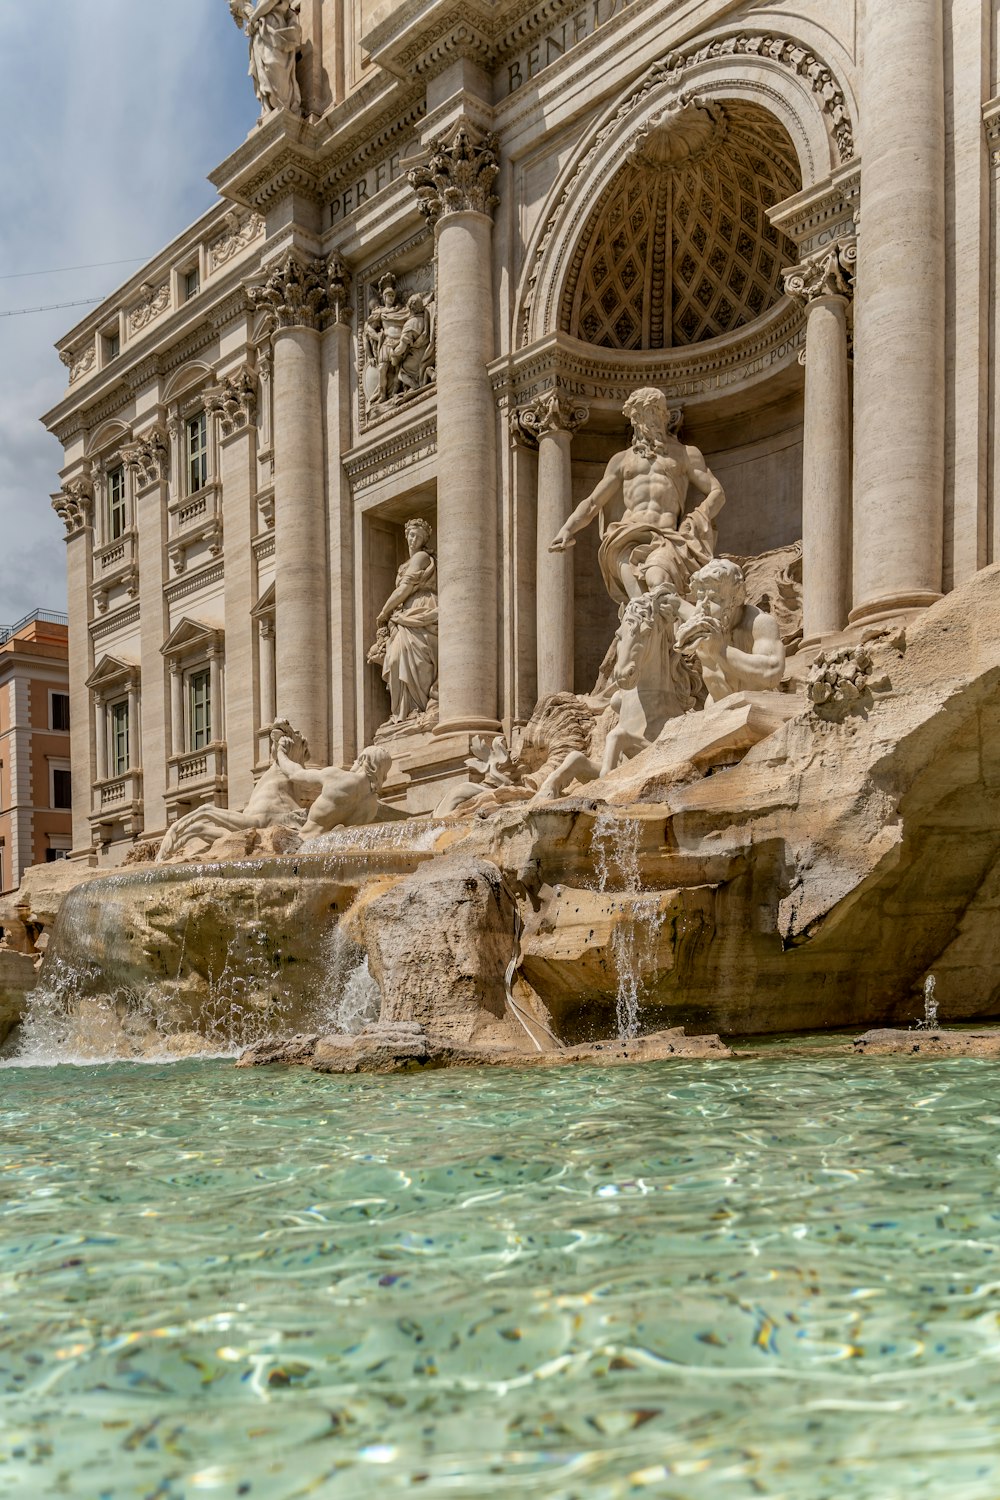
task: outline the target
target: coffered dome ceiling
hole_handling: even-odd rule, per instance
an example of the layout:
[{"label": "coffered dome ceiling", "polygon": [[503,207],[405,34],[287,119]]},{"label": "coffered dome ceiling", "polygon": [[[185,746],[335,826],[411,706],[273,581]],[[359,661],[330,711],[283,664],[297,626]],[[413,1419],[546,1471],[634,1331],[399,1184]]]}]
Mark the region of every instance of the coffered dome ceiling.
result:
[{"label": "coffered dome ceiling", "polygon": [[780,269],[796,260],[794,245],[768,222],[766,210],[802,188],[793,143],[782,125],[765,110],[749,103],[726,104],[683,97],[649,122],[592,212],[581,237],[561,306],[562,329],[589,343],[622,350],[654,349],[697,343],[733,331],[759,317],[782,296]]}]

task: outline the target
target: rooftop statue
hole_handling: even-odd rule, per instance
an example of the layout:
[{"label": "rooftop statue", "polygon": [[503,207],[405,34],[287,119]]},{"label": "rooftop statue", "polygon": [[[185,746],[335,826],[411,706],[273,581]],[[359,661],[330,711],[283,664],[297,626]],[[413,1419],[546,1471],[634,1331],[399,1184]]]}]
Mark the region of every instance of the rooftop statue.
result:
[{"label": "rooftop statue", "polygon": [[295,114],[301,114],[301,96],[296,73],[297,53],[302,44],[302,31],[299,19],[301,0],[230,0],[230,10],[234,20],[248,35],[250,47],[249,71],[257,97],[266,113],[284,108]]},{"label": "rooftop statue", "polygon": [[[563,551],[574,545],[574,536],[614,502],[624,502],[625,516],[607,525],[598,554],[603,579],[611,597],[619,605],[664,586],[683,596],[691,575],[713,557],[716,537],[715,519],[725,502],[724,491],[696,446],[683,444],[670,432],[670,411],[664,394],[651,387],[634,392],[622,408],[634,427],[631,447],[613,457],[596,489],[576,508],[551,544],[549,551]],[[684,514],[691,486],[704,497],[694,509]]]},{"label": "rooftop statue", "polygon": [[436,696],[438,669],[438,613],[436,563],[431,547],[431,527],[424,519],[412,518],[404,526],[409,556],[397,571],[396,585],[377,617],[378,634],[368,656],[369,661],[379,665],[390,696],[391,712],[389,725],[398,725],[420,717],[430,709]]},{"label": "rooftop statue", "polygon": [[728,559],[715,559],[696,572],[690,580],[689,599],[678,603],[677,647],[697,658],[710,705],[738,692],[775,690],[779,687],[785,663],[785,651],[776,619],[747,601],[743,569]]}]

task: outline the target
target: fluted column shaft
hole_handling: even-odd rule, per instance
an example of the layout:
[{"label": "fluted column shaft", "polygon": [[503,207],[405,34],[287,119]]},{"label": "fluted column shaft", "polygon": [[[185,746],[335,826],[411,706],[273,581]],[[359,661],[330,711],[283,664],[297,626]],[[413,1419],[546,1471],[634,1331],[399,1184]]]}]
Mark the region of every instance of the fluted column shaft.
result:
[{"label": "fluted column shaft", "polygon": [[184,726],[184,683],[182,666],[179,660],[173,660],[170,664],[171,730],[171,754],[175,757],[181,756],[185,749]]},{"label": "fluted column shaft", "polygon": [[854,620],[870,619],[934,602],[942,588],[944,482],[945,275],[944,200],[945,168],[944,85],[942,0],[908,0],[904,25],[896,5],[866,0],[861,45],[863,61],[863,139],[855,368],[856,452],[854,534]]},{"label": "fluted column shaft", "polygon": [[257,756],[253,687],[254,683],[255,623],[247,612],[247,600],[253,598],[252,549],[255,515],[257,385],[257,372],[245,367],[227,378],[214,396],[213,405],[218,412],[223,524],[226,547],[224,596],[226,681],[225,686],[225,727],[213,684],[212,739],[218,741],[225,739],[229,806],[244,807],[254,789],[253,769]]},{"label": "fluted column shaft", "polygon": [[496,176],[495,141],[461,120],[444,138],[430,144],[425,163],[408,174],[426,215],[435,223],[437,263],[437,344],[438,546],[440,719],[437,731],[496,728],[498,710],[496,409],[487,367],[494,355],[492,248],[492,185]]},{"label": "fluted column shaft", "polygon": [[802,517],[803,557],[803,635],[808,643],[846,627],[851,598],[851,448],[848,343],[848,315],[853,283],[856,242],[852,237],[825,249],[785,273],[785,290],[807,309],[805,364]]},{"label": "fluted column shaft", "polygon": [[353,508],[350,482],[343,465],[343,456],[351,444],[350,408],[351,328],[343,317],[329,325],[323,337],[323,374],[330,590],[331,764],[350,764],[358,753],[354,684],[354,597]]}]

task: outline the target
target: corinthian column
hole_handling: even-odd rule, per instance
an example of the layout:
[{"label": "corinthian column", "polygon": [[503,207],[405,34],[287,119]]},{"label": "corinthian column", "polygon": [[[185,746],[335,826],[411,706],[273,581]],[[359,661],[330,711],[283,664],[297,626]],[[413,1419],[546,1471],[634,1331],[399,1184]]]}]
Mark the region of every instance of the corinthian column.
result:
[{"label": "corinthian column", "polygon": [[518,426],[538,441],[536,583],[537,692],[539,700],[553,693],[574,691],[574,552],[549,552],[549,545],[573,510],[571,451],[573,434],[588,420],[589,409],[562,399],[557,388],[551,388],[517,413]]},{"label": "corinthian column", "polygon": [[847,317],[853,284],[855,241],[851,238],[829,246],[784,273],[785,291],[807,309],[802,511],[803,557],[803,635],[807,642],[845,628],[850,602],[850,498],[851,448]]},{"label": "corinthian column", "polygon": [[440,721],[436,731],[496,728],[498,707],[496,414],[487,366],[493,356],[492,212],[497,202],[492,190],[497,173],[495,137],[481,135],[468,121],[460,120],[445,137],[430,144],[425,161],[408,172],[409,180],[419,196],[422,210],[435,227],[437,262],[437,390]]},{"label": "corinthian column", "polygon": [[327,551],[322,396],[321,330],[329,307],[329,273],[326,261],[309,259],[293,248],[270,269],[265,282],[247,287],[252,305],[274,315],[273,346],[275,593],[277,712],[306,736],[314,762],[328,764],[329,689]]},{"label": "corinthian column", "polygon": [[942,590],[944,464],[945,298],[945,201],[944,61],[942,0],[908,0],[903,21],[898,5],[867,0],[861,37],[863,117],[861,209],[856,300],[855,393],[856,441],[853,620],[868,620],[933,603]]},{"label": "corinthian column", "polygon": [[322,365],[327,487],[330,602],[331,737],[330,764],[351,763],[357,754],[354,678],[354,592],[353,517],[351,488],[342,460],[351,443],[351,376],[350,271],[337,255],[329,261],[328,310],[323,338]]},{"label": "corinthian column", "polygon": [[101,770],[101,749],[104,730],[103,706],[99,707],[85,684],[94,666],[89,626],[94,539],[93,534],[94,485],[89,472],[65,482],[62,491],[52,499],[53,507],[64,523],[67,549],[69,637],[68,650],[71,737],[70,741],[72,801],[73,852],[82,854],[91,847],[92,782],[96,778],[103,781],[106,771]]}]

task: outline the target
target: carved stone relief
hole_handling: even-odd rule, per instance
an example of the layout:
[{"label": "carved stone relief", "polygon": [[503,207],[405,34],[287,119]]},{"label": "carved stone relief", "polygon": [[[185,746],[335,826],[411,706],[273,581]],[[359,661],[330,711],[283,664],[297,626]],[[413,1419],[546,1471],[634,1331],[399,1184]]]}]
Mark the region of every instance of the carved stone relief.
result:
[{"label": "carved stone relief", "polygon": [[367,315],[360,333],[360,359],[364,414],[368,420],[383,416],[434,383],[436,352],[436,304],[433,263],[399,278],[389,270],[369,286]]},{"label": "carved stone relief", "polygon": [[474,212],[490,215],[499,201],[492,189],[499,170],[497,155],[499,147],[497,137],[491,133],[482,133],[469,120],[461,119],[443,136],[430,143],[424,161],[409,170],[408,179],[418,197],[421,212],[432,222],[441,216],[457,212]]},{"label": "carved stone relief", "polygon": [[165,281],[156,287],[149,283],[143,283],[139,290],[141,299],[129,313],[127,321],[129,333],[135,335],[167,310],[170,300],[169,282]]},{"label": "carved stone relief", "polygon": [[250,282],[246,287],[247,297],[254,310],[270,313],[277,328],[300,326],[319,329],[331,322],[343,320],[349,313],[348,296],[352,274],[336,253],[327,259],[307,257],[292,248],[268,269],[263,280]]},{"label": "carved stone relief", "polygon": [[254,211],[242,215],[236,210],[229,210],[225,216],[225,231],[210,247],[210,261],[213,271],[218,269],[232,259],[264,232],[264,219]]},{"label": "carved stone relief", "polygon": [[93,340],[81,349],[73,351],[67,350],[61,351],[59,355],[60,360],[67,368],[69,373],[68,377],[70,386],[94,368],[96,361],[96,347]]},{"label": "carved stone relief", "polygon": [[86,476],[66,481],[60,493],[53,497],[52,506],[64,524],[67,538],[75,534],[87,524],[92,510],[94,495],[94,486],[91,477]]}]

